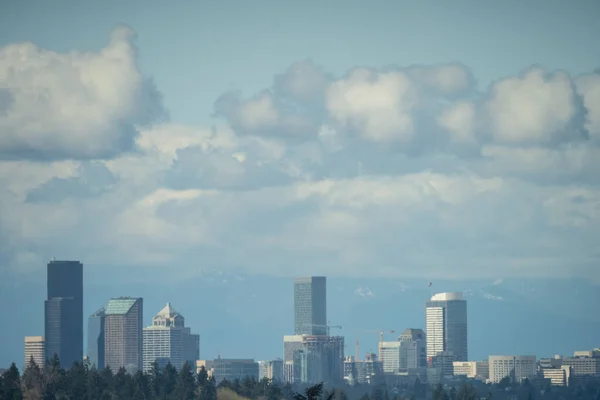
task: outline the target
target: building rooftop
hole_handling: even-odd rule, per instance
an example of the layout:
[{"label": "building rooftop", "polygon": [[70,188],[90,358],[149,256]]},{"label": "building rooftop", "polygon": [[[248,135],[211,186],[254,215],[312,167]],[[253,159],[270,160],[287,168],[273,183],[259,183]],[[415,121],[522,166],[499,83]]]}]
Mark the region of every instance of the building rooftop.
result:
[{"label": "building rooftop", "polygon": [[170,303],[167,303],[165,307],[159,311],[156,315],[156,317],[160,317],[171,318],[176,317],[174,316],[178,315],[182,316],[172,307]]},{"label": "building rooftop", "polygon": [[126,315],[133,306],[140,298],[123,297],[119,297],[121,298],[110,299],[105,309],[105,315]]},{"label": "building rooftop", "polygon": [[462,300],[464,299],[463,294],[462,292],[447,292],[445,293],[438,293],[434,295],[431,297],[431,301],[445,301],[458,300]]},{"label": "building rooftop", "polygon": [[90,318],[98,317],[106,315],[105,314],[106,309],[107,308],[103,307],[101,308],[90,315]]}]

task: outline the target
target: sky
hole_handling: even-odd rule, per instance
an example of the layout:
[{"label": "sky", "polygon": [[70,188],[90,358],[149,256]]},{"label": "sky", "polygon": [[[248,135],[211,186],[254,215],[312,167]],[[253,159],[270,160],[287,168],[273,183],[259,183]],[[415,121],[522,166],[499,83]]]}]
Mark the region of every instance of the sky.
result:
[{"label": "sky", "polygon": [[598,47],[600,3],[596,1],[413,2],[392,1],[116,2],[23,2],[0,0],[0,279],[17,285],[39,280],[49,258],[82,260],[94,282],[164,282],[168,285],[216,272],[254,276],[287,277],[314,274],[335,277],[469,281],[536,278],[600,280],[600,174],[600,51]]}]

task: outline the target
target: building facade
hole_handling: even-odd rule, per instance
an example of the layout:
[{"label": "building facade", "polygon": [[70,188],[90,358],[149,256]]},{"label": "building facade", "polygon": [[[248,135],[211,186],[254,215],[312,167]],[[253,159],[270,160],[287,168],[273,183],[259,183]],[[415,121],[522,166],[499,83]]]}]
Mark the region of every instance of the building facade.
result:
[{"label": "building facade", "polygon": [[489,378],[492,383],[498,383],[503,379],[507,377],[513,382],[519,383],[526,379],[534,378],[537,374],[537,364],[535,356],[524,355],[522,356],[489,356],[488,360],[489,364]]},{"label": "building facade", "polygon": [[585,376],[599,378],[600,376],[600,350],[593,350],[589,351],[576,351],[572,357],[563,358],[562,365],[571,367],[573,376]]},{"label": "building facade", "polygon": [[292,335],[288,336],[284,336],[284,374],[287,381],[291,383],[307,383],[312,384],[322,382],[338,383],[343,381],[344,361],[344,338],[339,336],[313,335]]},{"label": "building facade", "polygon": [[425,368],[427,365],[426,342],[426,337],[425,333],[422,329],[408,328],[398,337],[401,344],[400,351],[400,371],[406,371],[410,369]]},{"label": "building facade", "polygon": [[191,333],[190,328],[185,327],[185,318],[180,314],[168,302],[167,305],[154,316],[152,321],[152,325],[143,329],[143,372],[150,372],[155,361],[161,369],[169,363],[179,370],[186,362],[193,368],[199,358],[199,335]]},{"label": "building facade", "polygon": [[474,379],[478,379],[484,381],[489,380],[489,361],[466,361],[468,362],[460,361],[454,361],[453,364],[453,371],[455,376],[464,376],[468,378]]},{"label": "building facade", "polygon": [[61,364],[64,368],[68,368],[75,362],[81,363],[83,359],[83,265],[78,261],[62,261],[52,260],[47,265],[47,299],[45,303],[45,359],[51,359],[54,355],[58,356]]},{"label": "building facade", "polygon": [[450,352],[454,354],[455,361],[468,361],[467,308],[467,303],[460,292],[452,293],[440,293],[433,296],[430,300],[426,302],[426,332],[427,330],[426,350],[428,362],[431,362],[433,358],[442,352]]},{"label": "building facade", "polygon": [[402,342],[398,341],[393,342],[380,342],[380,357],[384,373],[389,374],[394,374],[400,372],[401,360],[401,346]]},{"label": "building facade", "polygon": [[275,359],[277,360],[258,361],[259,369],[259,380],[266,379],[276,382],[282,382],[284,379],[284,364],[282,359]]},{"label": "building facade", "polygon": [[214,378],[217,385],[224,380],[231,382],[235,381],[237,379],[242,380],[245,378],[250,378],[258,380],[259,374],[259,364],[252,359],[226,359],[219,358],[209,361],[201,360],[197,365],[206,367],[209,377],[212,376]]},{"label": "building facade", "polygon": [[87,355],[89,366],[101,371],[105,366],[104,359],[105,345],[104,341],[105,309],[103,306],[102,308],[93,313],[88,319]]},{"label": "building facade", "polygon": [[143,298],[120,297],[109,300],[105,309],[104,340],[104,357],[105,367],[109,367],[116,372],[119,368],[124,367],[132,374],[136,372],[142,368],[143,352],[142,318],[143,314]]},{"label": "building facade", "polygon": [[327,323],[326,300],[326,277],[301,277],[294,280],[294,314],[295,326],[294,331],[295,335],[328,335]]},{"label": "building facade", "polygon": [[46,362],[45,353],[45,340],[43,336],[26,336],[24,339],[24,370],[29,365],[31,358],[40,368],[44,368]]}]

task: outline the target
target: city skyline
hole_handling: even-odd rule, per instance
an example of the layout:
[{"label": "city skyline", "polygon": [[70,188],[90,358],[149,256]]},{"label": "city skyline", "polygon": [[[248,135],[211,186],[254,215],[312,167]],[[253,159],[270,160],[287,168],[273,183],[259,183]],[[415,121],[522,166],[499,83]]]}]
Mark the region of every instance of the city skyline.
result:
[{"label": "city skyline", "polygon": [[[469,305],[468,359],[481,359],[489,353],[550,355],[597,347],[600,316],[586,311],[600,300],[600,261],[596,237],[600,236],[600,95],[600,65],[596,54],[600,9],[598,0],[507,0],[500,2],[345,2],[257,0],[253,2],[170,2],[132,0],[120,6],[64,0],[60,5],[34,0],[35,7],[16,1],[0,3],[0,293],[0,306],[13,312],[10,329],[0,331],[0,365],[22,360],[24,336],[43,335],[48,352],[63,352],[86,338],[90,316],[110,299],[125,295],[144,299],[143,323],[170,301],[202,338],[203,357],[275,357],[281,353],[279,338],[295,332],[291,279],[302,276],[327,276],[327,315],[307,320],[311,325],[332,324],[331,334],[345,335],[347,348],[359,342],[361,352],[378,353],[378,332],[425,327],[423,304],[434,292],[462,292]],[[84,262],[85,301],[69,293],[48,297],[44,271],[53,257]],[[64,344],[54,340],[72,324],[82,327]],[[63,358],[79,359],[79,351]]]}]

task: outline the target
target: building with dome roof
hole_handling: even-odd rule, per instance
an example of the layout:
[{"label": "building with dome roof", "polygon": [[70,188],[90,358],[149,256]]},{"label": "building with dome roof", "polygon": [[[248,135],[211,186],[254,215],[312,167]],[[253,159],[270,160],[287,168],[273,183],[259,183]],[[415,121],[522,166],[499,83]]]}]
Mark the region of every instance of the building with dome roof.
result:
[{"label": "building with dome roof", "polygon": [[190,327],[185,327],[185,318],[170,305],[168,302],[165,307],[162,309],[153,317],[151,325],[143,329],[143,371],[147,372],[151,371],[153,363],[157,363],[160,368],[164,368],[170,362],[175,368],[180,369],[186,361],[193,368],[196,362],[199,358],[199,335],[191,333]]}]

